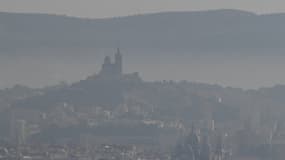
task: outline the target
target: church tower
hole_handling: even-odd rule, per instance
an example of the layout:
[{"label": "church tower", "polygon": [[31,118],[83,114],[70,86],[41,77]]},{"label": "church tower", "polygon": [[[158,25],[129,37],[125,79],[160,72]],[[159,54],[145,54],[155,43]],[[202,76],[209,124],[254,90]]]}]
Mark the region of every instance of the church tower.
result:
[{"label": "church tower", "polygon": [[102,66],[101,71],[99,73],[100,75],[110,77],[117,77],[122,75],[123,74],[122,67],[122,56],[120,52],[120,49],[118,48],[116,53],[115,54],[115,59],[114,63],[112,63],[111,58],[108,56],[105,57],[104,62]]},{"label": "church tower", "polygon": [[103,75],[110,74],[112,73],[112,69],[111,58],[108,56],[106,56],[104,60],[104,62],[102,66],[102,68],[100,74],[105,74]]},{"label": "church tower", "polygon": [[115,55],[115,65],[116,73],[119,75],[121,75],[123,71],[122,70],[122,56],[120,52],[120,49],[118,48],[117,47],[117,51]]}]

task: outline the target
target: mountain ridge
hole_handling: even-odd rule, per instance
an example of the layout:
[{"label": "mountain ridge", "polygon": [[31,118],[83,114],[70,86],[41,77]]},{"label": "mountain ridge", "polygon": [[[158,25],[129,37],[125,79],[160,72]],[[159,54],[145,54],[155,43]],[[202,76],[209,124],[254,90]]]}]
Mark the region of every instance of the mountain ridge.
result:
[{"label": "mountain ridge", "polygon": [[244,10],[232,9],[214,9],[212,10],[207,10],[189,11],[174,11],[156,12],[148,13],[136,14],[132,14],[124,16],[117,16],[101,18],[97,18],[81,17],[74,16],[62,14],[45,13],[29,12],[12,12],[0,11],[0,16],[1,14],[12,15],[18,15],[31,16],[38,15],[47,16],[62,17],[74,19],[96,20],[105,20],[114,19],[131,17],[142,16],[148,16],[164,14],[190,14],[188,13],[194,14],[207,13],[224,12],[240,14],[249,15],[257,15],[255,16],[262,15],[281,15],[285,14],[285,12],[276,13],[258,14],[254,12]]},{"label": "mountain ridge", "polygon": [[282,41],[285,41],[283,29],[285,26],[285,14],[263,14],[259,15],[251,12],[223,9],[225,10],[218,10],[187,12],[167,12],[138,15],[100,19],[79,18],[61,15],[37,14],[24,14],[1,12],[0,15],[1,22],[0,23],[0,52],[28,52],[37,48],[39,52],[47,50],[61,48],[65,49],[80,48],[113,48],[118,46],[118,42],[125,48],[130,48],[136,50],[150,50],[163,52],[168,50],[190,52],[281,52],[285,51]]}]

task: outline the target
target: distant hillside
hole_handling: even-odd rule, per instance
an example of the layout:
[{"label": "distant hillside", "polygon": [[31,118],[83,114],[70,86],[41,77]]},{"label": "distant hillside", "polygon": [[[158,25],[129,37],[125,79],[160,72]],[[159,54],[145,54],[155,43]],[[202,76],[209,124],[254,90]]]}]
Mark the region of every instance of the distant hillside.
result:
[{"label": "distant hillside", "polygon": [[0,53],[13,53],[14,50],[27,51],[37,49],[41,50],[59,48],[63,49],[82,48],[113,48],[119,44],[125,48],[140,50],[164,51],[169,49],[176,51],[215,52],[240,51],[260,52],[261,51],[280,52],[285,51],[284,43],[285,41],[285,14],[257,15],[253,13],[235,10],[217,10],[215,11],[187,12],[175,12],[151,14],[105,19],[88,19],[74,18],[63,16],[39,14],[30,14],[0,13]]},{"label": "distant hillside", "polygon": [[[162,81],[150,82],[141,80],[139,77],[125,76],[121,77],[101,77],[93,76],[75,83],[71,85],[63,84],[57,86],[38,89],[31,89],[20,85],[10,89],[0,90],[0,129],[0,135],[8,136],[9,128],[9,114],[11,111],[14,113],[27,111],[27,113],[46,113],[52,116],[56,113],[64,113],[59,116],[65,115],[77,117],[74,111],[90,111],[99,109],[105,111],[111,111],[116,118],[115,121],[121,121],[126,124],[126,119],[136,122],[143,119],[155,119],[165,121],[173,121],[180,120],[184,122],[190,122],[193,120],[200,120],[212,118],[218,122],[224,123],[232,121],[238,121],[242,124],[244,120],[260,121],[263,124],[270,124],[278,119],[283,125],[285,121],[284,117],[285,111],[284,107],[285,99],[285,85],[279,85],[269,88],[263,88],[256,90],[243,90],[243,89],[183,81],[178,82],[172,81]],[[143,136],[147,135],[152,137],[160,132],[155,128],[151,127],[143,128],[143,133],[135,127],[142,128],[141,124],[123,128],[119,131],[117,126],[107,125],[103,122],[104,126],[93,130],[84,126],[74,126],[70,128],[57,128],[57,126],[50,126],[36,138],[49,140],[64,136],[74,136],[78,135],[82,132],[92,133],[98,135],[104,135],[113,136],[113,132],[118,136],[125,135],[129,135]],[[55,121],[56,125],[60,121]],[[123,109],[127,107],[127,111]]]},{"label": "distant hillside", "polygon": [[[213,108],[213,110],[217,112],[216,116],[217,120],[224,119],[230,119],[237,118],[235,112],[241,107],[235,102],[227,103],[223,104],[218,102],[216,98],[216,93],[223,93],[226,89],[219,86],[186,82],[174,82],[170,81],[166,82],[148,82],[135,78],[122,77],[118,79],[93,77],[73,84],[68,86],[43,89],[41,93],[37,95],[28,97],[24,99],[16,100],[10,103],[13,108],[21,108],[46,111],[54,109],[60,105],[66,103],[77,108],[87,108],[91,106],[95,107],[99,106],[112,111],[122,105],[125,105],[133,107],[138,105],[143,106],[144,110],[153,110],[152,107],[155,106],[157,112],[151,113],[158,117],[174,117],[173,113],[179,114],[180,117],[187,119],[189,118],[196,119],[203,117],[207,108]],[[229,115],[220,116],[220,114],[225,112]],[[239,96],[244,93],[237,92]],[[230,92],[231,95],[236,93]]]}]

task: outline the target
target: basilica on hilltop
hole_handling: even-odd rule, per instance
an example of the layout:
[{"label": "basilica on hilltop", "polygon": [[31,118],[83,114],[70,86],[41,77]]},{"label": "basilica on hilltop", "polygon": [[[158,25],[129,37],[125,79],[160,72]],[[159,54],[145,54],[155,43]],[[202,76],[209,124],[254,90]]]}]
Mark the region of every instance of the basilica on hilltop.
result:
[{"label": "basilica on hilltop", "polygon": [[123,68],[123,57],[121,53],[120,48],[117,48],[116,52],[114,55],[114,61],[111,60],[113,59],[109,56],[106,56],[104,59],[104,63],[102,64],[101,69],[98,74],[95,75],[95,78],[98,79],[113,79],[117,80],[121,79],[122,80],[141,81],[141,79],[138,72],[130,73],[124,73]]},{"label": "basilica on hilltop", "polygon": [[114,63],[112,63],[111,58],[110,56],[106,56],[100,72],[99,71],[99,75],[106,76],[118,76],[122,75],[122,53],[121,55],[120,50],[121,49],[117,48],[117,52],[115,54],[115,59]]}]

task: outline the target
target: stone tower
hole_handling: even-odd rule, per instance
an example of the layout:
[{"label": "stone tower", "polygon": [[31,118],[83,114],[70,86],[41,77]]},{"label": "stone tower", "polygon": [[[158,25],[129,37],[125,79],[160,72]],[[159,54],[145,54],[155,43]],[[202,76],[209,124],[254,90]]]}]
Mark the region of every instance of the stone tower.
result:
[{"label": "stone tower", "polygon": [[115,65],[116,73],[120,75],[122,74],[122,56],[120,52],[120,50],[121,49],[117,48],[117,51],[115,55]]}]

